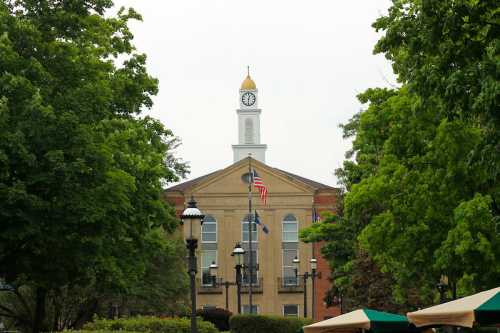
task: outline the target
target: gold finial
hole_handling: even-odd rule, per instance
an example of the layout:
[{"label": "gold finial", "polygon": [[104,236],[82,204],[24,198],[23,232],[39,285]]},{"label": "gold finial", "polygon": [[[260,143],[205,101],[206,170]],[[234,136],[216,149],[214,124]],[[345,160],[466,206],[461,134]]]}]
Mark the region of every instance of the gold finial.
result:
[{"label": "gold finial", "polygon": [[247,66],[247,76],[243,82],[241,86],[241,89],[244,90],[256,90],[256,86],[255,82],[251,79],[249,72],[249,66]]}]

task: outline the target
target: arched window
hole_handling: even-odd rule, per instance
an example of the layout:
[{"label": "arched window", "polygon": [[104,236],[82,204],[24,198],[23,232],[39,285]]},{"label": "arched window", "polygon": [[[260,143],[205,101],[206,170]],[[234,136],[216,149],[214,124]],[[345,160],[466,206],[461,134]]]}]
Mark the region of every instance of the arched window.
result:
[{"label": "arched window", "polygon": [[[242,241],[244,242],[248,242],[249,240],[249,214],[248,214],[243,218],[242,223]],[[251,235],[252,239],[252,243],[258,241],[257,225],[255,224],[253,213],[252,216],[252,220],[251,227],[252,233]]]},{"label": "arched window", "polygon": [[[242,243],[249,243],[249,227],[250,221],[249,217],[251,216],[252,220],[251,225],[251,230],[252,244],[258,243],[258,238],[257,225],[255,222],[255,218],[253,214],[247,214],[243,219],[241,223],[242,227]],[[248,285],[251,281],[254,286],[258,284],[258,270],[253,270],[252,278],[250,278],[249,270],[244,270],[243,272],[242,281],[244,285]],[[244,260],[244,265],[249,268],[250,262],[250,251],[245,249]],[[258,250],[253,247],[252,252],[253,263],[254,265],[258,264]]]},{"label": "arched window", "polygon": [[201,254],[201,266],[202,280],[202,284],[205,286],[212,285],[213,280],[210,274],[210,270],[209,268],[212,263],[213,262],[217,264],[218,263],[217,256],[217,250],[203,250]]},{"label": "arched window", "polygon": [[287,214],[283,220],[282,223],[282,238],[283,242],[298,242],[298,221],[294,215],[292,214]]},{"label": "arched window", "polygon": [[204,243],[216,243],[217,241],[217,223],[216,219],[212,216],[210,215],[206,215],[203,221],[203,223],[201,227],[201,241]]},{"label": "arched window", "polygon": [[253,144],[254,142],[254,131],[253,120],[250,118],[246,118],[245,121],[245,144]]}]

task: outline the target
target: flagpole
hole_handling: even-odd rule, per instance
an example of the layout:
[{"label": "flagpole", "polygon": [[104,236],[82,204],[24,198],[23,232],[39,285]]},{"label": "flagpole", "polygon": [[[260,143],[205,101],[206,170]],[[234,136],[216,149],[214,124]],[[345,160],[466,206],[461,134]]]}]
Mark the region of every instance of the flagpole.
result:
[{"label": "flagpole", "polygon": [[[312,211],[312,224],[315,224],[317,221],[317,217],[316,215],[317,213],[314,202],[314,198],[313,200]],[[316,258],[315,247],[315,243],[313,240],[312,245],[312,257],[315,258]]]},{"label": "flagpole", "polygon": [[253,175],[251,167],[251,154],[250,152],[248,157],[249,163],[249,171],[248,194],[248,221],[249,219],[248,228],[249,234],[248,238],[249,242],[249,273],[250,277],[249,286],[249,302],[250,314],[253,314],[253,296],[252,292],[253,276],[253,263],[252,240],[252,189]]}]

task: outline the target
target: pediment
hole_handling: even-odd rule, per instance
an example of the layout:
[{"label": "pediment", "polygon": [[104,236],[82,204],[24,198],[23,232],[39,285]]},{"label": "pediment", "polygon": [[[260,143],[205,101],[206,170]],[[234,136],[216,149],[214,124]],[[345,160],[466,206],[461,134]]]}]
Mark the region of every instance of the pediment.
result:
[{"label": "pediment", "polygon": [[[235,194],[248,192],[248,185],[244,180],[244,175],[248,174],[249,168],[249,162],[248,158],[240,161],[228,167],[217,172],[211,176],[207,177],[193,186],[189,191],[193,193],[212,194]],[[284,176],[281,172],[253,159],[250,162],[251,168],[255,169],[258,175],[262,178],[264,183],[267,187],[270,194],[287,193],[291,194],[296,193],[310,194],[314,192],[315,188],[304,183]]]}]

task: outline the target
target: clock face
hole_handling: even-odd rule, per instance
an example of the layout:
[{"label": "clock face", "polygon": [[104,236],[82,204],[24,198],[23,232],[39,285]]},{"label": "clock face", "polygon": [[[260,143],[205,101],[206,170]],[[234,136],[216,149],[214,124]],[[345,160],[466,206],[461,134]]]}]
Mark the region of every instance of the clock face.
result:
[{"label": "clock face", "polygon": [[246,106],[251,106],[255,104],[256,98],[254,94],[250,92],[245,92],[242,96],[242,103]]}]

